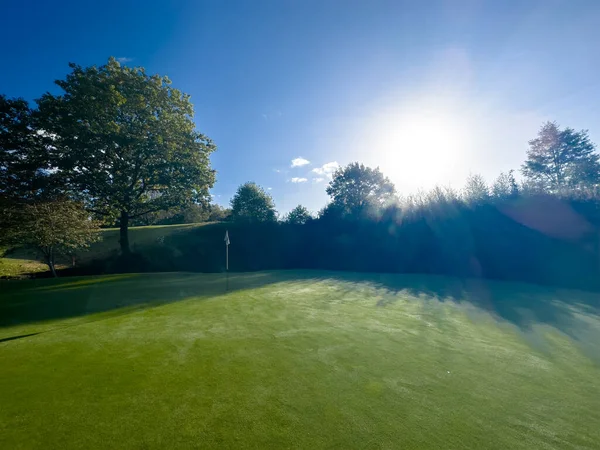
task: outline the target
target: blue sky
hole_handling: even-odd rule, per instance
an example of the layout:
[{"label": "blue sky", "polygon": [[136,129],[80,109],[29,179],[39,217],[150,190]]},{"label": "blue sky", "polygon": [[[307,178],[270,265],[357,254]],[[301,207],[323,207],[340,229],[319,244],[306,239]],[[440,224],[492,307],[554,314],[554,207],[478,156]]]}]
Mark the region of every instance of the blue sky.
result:
[{"label": "blue sky", "polygon": [[46,91],[56,91],[52,80],[66,76],[69,61],[83,65],[102,64],[112,55],[173,79],[174,86],[192,95],[198,129],[211,137],[219,147],[212,160],[219,177],[213,192],[216,201],[226,205],[240,183],[252,180],[269,189],[281,213],[301,202],[315,212],[326,203],[325,185],[334,165],[358,161],[381,168],[404,194],[438,185],[460,187],[468,173],[480,173],[491,181],[501,170],[518,169],[524,158],[528,139],[533,138],[543,120],[556,120],[562,125],[589,129],[592,139],[600,144],[600,2],[571,0],[507,0],[383,1],[371,0],[235,1],[45,2],[24,0],[3,2],[0,38],[4,44],[0,74],[0,92],[33,100]]}]

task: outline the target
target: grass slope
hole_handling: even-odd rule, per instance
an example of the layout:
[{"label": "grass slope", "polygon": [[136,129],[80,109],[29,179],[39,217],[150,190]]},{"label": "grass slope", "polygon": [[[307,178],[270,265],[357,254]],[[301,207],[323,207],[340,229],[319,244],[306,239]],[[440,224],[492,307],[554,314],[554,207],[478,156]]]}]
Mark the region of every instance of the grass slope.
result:
[{"label": "grass slope", "polygon": [[523,448],[598,448],[600,437],[600,320],[596,295],[526,285],[422,276],[387,276],[299,271],[231,275],[232,292],[224,293],[222,276],[182,274],[119,275],[100,277],[0,282],[0,448],[391,448]]},{"label": "grass slope", "polygon": [[[48,271],[48,267],[41,263],[35,252],[30,249],[20,248],[9,251],[0,247],[0,277],[18,278],[27,274]],[[170,236],[175,233],[185,232],[207,224],[184,224],[180,225],[147,226],[139,227],[130,227],[130,245],[134,251],[157,245],[158,238]],[[76,263],[80,265],[95,259],[106,258],[115,252],[119,251],[119,228],[107,228],[100,231],[102,239],[94,244],[86,251],[80,252],[76,257]],[[59,261],[58,268],[68,267],[72,261],[65,259]]]}]

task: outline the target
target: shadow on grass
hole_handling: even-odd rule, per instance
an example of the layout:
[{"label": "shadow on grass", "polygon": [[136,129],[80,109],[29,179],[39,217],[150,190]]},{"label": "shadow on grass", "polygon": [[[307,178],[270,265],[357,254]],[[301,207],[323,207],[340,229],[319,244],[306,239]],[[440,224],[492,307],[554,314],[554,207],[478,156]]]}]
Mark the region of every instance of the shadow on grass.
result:
[{"label": "shadow on grass", "polygon": [[15,336],[9,337],[0,339],[0,343],[16,340],[37,335],[41,333],[28,333],[30,334],[26,334]]},{"label": "shadow on grass", "polygon": [[[434,275],[407,275],[376,275],[371,279],[374,284],[389,291],[392,295],[386,296],[377,302],[377,306],[385,307],[399,300],[403,293],[420,298],[434,299],[443,302],[451,302],[459,304],[470,304],[489,313],[498,319],[512,323],[524,331],[529,331],[535,325],[544,324],[549,325],[578,340],[587,339],[590,335],[591,328],[600,325],[600,293],[522,283],[496,281],[472,278],[464,279]],[[594,335],[600,339],[600,329],[595,329]],[[585,318],[591,318],[592,325]]]},{"label": "shadow on grass", "polygon": [[[581,340],[600,335],[590,332],[589,326],[597,326],[600,313],[600,295],[596,293],[527,284],[492,281],[477,279],[461,279],[434,275],[398,274],[374,274],[301,270],[230,274],[230,291],[256,288],[276,283],[295,282],[315,283],[329,280],[341,283],[340,288],[350,291],[368,286],[384,290],[375,306],[385,307],[408,296],[461,304],[468,303],[526,331],[536,324],[548,324],[576,339]],[[208,297],[225,293],[225,274],[163,273],[148,274],[124,274],[90,277],[75,277],[58,279],[0,282],[0,327],[56,319],[75,317],[114,310],[140,309],[194,297]],[[586,323],[585,317],[593,317],[593,321]]]},{"label": "shadow on grass", "polygon": [[[225,293],[225,274],[164,273],[153,273],[151,274],[123,274],[89,277],[78,277],[47,279],[0,281],[0,327],[11,326],[50,320],[72,318],[97,313],[134,308],[141,309],[195,297],[208,297]],[[273,283],[283,281],[286,277],[273,272],[255,272],[257,273],[229,274],[229,290],[234,291],[254,288]]]}]

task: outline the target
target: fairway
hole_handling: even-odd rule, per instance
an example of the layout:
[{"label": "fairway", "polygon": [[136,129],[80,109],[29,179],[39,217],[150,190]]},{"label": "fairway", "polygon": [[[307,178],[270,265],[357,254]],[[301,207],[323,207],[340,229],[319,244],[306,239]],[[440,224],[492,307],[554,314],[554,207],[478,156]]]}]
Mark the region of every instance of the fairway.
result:
[{"label": "fairway", "polygon": [[282,271],[231,274],[230,292],[224,293],[224,275],[173,273],[0,282],[0,448],[315,448],[460,448],[535,449],[600,448],[600,320],[597,294],[522,284],[419,275],[387,275],[308,271]]}]

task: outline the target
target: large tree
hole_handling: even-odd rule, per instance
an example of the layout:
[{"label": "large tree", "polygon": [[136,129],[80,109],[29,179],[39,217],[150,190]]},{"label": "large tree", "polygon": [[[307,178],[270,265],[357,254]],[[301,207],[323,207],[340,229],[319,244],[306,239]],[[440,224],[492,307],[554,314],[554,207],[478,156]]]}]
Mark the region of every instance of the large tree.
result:
[{"label": "large tree", "polygon": [[231,201],[231,216],[234,221],[241,222],[274,222],[276,219],[276,212],[274,203],[272,197],[254,182],[247,182],[240,186]]},{"label": "large tree", "polygon": [[373,209],[377,209],[389,203],[395,199],[395,188],[392,182],[382,174],[379,168],[372,169],[356,162],[350,164],[345,167],[337,169],[326,190],[327,194],[332,198],[332,204],[334,209],[346,214],[360,214]]},{"label": "large tree", "polygon": [[215,178],[209,159],[210,153],[216,149],[210,139],[195,130],[193,106],[188,95],[172,87],[169,78],[156,75],[149,76],[143,68],[132,68],[121,65],[111,57],[106,65],[87,67],[70,64],[71,74],[55,83],[64,91],[61,95],[46,94],[38,100],[40,125],[47,134],[53,137],[51,158],[65,185],[85,202],[90,211],[102,216],[119,218],[121,251],[129,254],[128,226],[130,219],[194,201],[199,202],[207,199]]},{"label": "large tree", "polygon": [[552,191],[565,187],[597,184],[600,180],[600,167],[599,156],[595,151],[595,145],[590,141],[587,130],[576,131],[571,128],[562,129],[554,122],[546,122],[541,128],[537,137],[529,142],[529,148],[527,152],[527,159],[522,167],[522,171],[528,182],[537,185],[542,189]]}]

